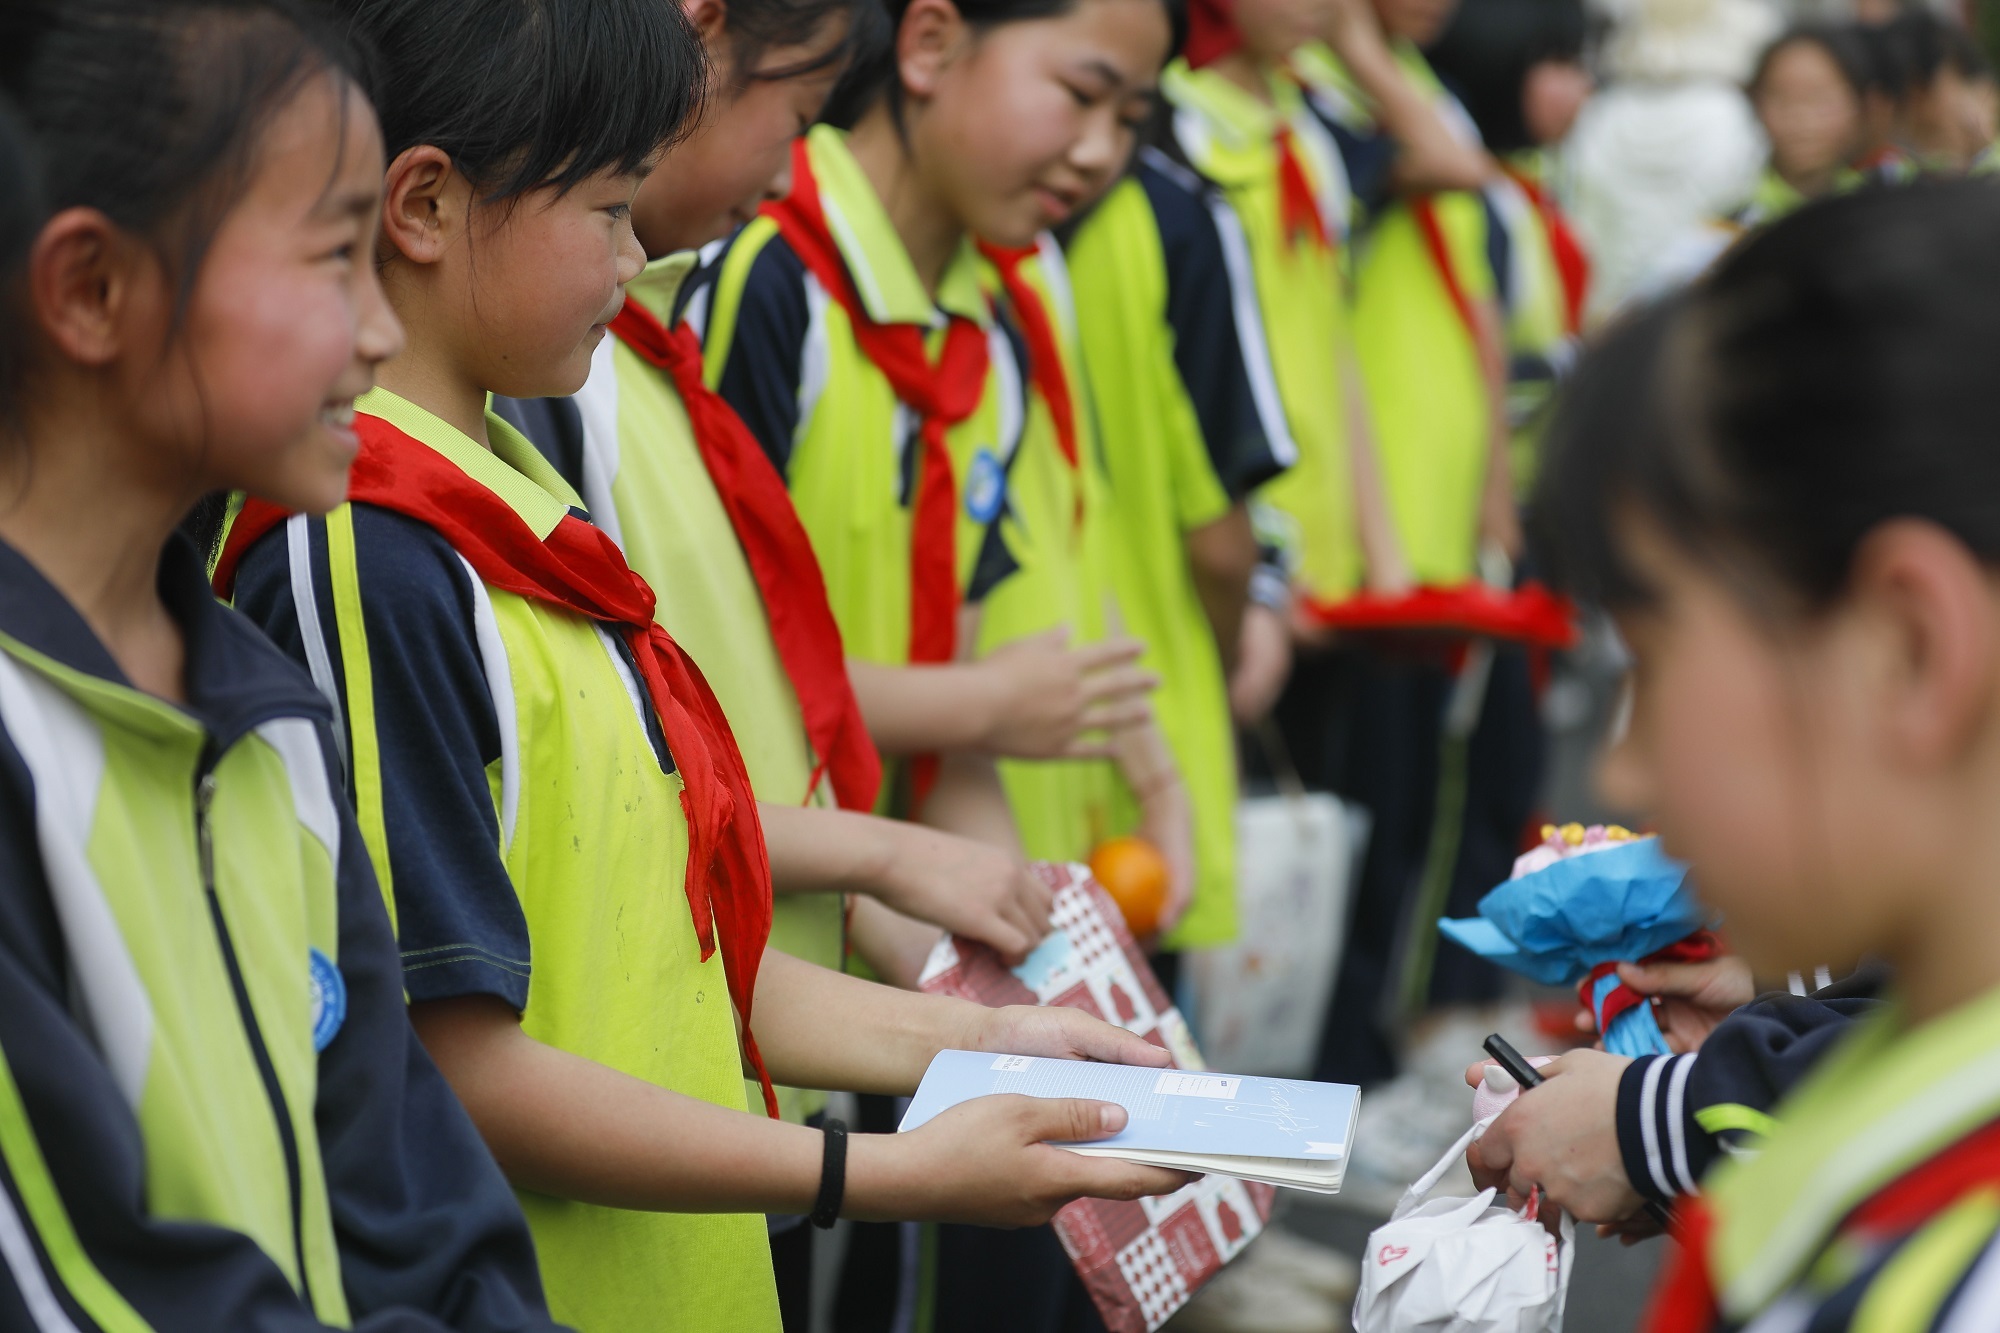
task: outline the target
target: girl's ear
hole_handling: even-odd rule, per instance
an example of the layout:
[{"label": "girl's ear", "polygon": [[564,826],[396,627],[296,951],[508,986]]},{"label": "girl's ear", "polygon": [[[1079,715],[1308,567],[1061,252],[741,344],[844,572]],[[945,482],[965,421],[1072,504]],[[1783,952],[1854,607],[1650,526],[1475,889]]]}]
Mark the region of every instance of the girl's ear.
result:
[{"label": "girl's ear", "polygon": [[714,46],[726,30],[728,17],[727,0],[682,0],[682,12],[710,51],[712,61],[717,53]]},{"label": "girl's ear", "polygon": [[942,70],[953,60],[968,33],[968,26],[952,0],[910,0],[897,33],[897,60],[900,79],[906,91],[917,98],[935,95]]},{"label": "girl's ear", "polygon": [[417,264],[437,263],[453,240],[464,231],[471,205],[471,184],[454,168],[450,156],[437,146],[425,144],[406,149],[390,164],[386,172],[382,221],[382,238],[387,258],[401,257]]},{"label": "girl's ear", "polygon": [[1887,665],[1880,683],[1886,737],[1892,753],[1909,768],[1930,769],[1953,765],[1992,728],[1990,713],[2000,695],[2000,605],[1989,575],[1957,538],[1934,524],[1916,519],[1897,519],[1882,525],[1865,537],[1855,554],[1848,602],[1863,610],[1885,640],[1887,652],[1878,659]]},{"label": "girl's ear", "polygon": [[164,286],[157,257],[123,233],[107,216],[95,209],[77,207],[61,211],[44,226],[31,250],[27,279],[29,297],[38,324],[62,355],[85,366],[103,366],[118,357],[127,343],[126,319],[147,281]]}]

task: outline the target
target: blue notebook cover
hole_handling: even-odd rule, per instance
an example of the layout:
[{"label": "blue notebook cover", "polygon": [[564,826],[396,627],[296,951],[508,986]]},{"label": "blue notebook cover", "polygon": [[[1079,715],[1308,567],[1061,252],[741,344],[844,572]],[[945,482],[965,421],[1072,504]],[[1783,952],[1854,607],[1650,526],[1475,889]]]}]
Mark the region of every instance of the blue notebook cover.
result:
[{"label": "blue notebook cover", "polygon": [[986,1094],[1011,1093],[1043,1097],[1076,1097],[1120,1103],[1131,1115],[1126,1128],[1114,1137],[1093,1141],[1090,1147],[1329,1161],[1348,1155],[1359,1091],[1348,1085],[1085,1062],[1051,1058],[946,1050],[934,1057],[899,1128],[913,1130],[952,1106]]}]

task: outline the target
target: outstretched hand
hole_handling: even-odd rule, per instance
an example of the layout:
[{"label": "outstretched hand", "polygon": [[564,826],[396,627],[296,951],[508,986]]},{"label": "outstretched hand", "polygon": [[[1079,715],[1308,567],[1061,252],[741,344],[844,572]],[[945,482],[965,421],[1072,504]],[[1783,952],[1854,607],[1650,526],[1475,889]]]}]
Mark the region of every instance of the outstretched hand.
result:
[{"label": "outstretched hand", "polygon": [[857,1135],[851,1141],[850,1202],[845,1215],[862,1219],[947,1221],[1008,1228],[1043,1224],[1068,1203],[1082,1196],[1126,1201],[1175,1192],[1198,1177],[1183,1172],[1075,1154],[1051,1144],[1089,1142],[1114,1135],[1127,1124],[1127,1112],[1115,1103],[996,1094],[961,1103],[906,1135]]},{"label": "outstretched hand", "polygon": [[980,1011],[978,1030],[969,1035],[972,1043],[966,1049],[1164,1068],[1171,1062],[1166,1049],[1082,1011],[1060,1006],[1041,1007],[1018,1005]]}]

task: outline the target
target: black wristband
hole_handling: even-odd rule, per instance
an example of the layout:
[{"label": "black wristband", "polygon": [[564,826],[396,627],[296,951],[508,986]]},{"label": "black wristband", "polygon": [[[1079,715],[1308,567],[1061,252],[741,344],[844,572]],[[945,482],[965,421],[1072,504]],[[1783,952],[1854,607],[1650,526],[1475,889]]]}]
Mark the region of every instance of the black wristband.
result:
[{"label": "black wristband", "polygon": [[846,1124],[838,1119],[828,1118],[823,1122],[824,1149],[820,1188],[809,1218],[813,1226],[822,1230],[831,1229],[839,1218],[844,1199],[848,1130]]}]

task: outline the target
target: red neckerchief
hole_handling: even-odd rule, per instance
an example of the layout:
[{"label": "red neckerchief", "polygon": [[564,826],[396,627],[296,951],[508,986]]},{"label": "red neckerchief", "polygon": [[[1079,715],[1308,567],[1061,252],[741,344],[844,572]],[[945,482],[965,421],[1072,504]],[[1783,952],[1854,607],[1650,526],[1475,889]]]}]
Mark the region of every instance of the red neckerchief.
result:
[{"label": "red neckerchief", "polygon": [[1049,407],[1062,455],[1073,470],[1080,465],[1073,402],[1054,325],[1041,295],[1021,272],[1021,262],[1040,253],[1034,245],[1013,250],[982,242],[978,249],[996,268],[1028,349],[1030,380]]},{"label": "red neckerchief", "polygon": [[1583,308],[1587,297],[1591,268],[1588,254],[1566,216],[1549,193],[1527,172],[1514,165],[1503,163],[1502,168],[1527,196],[1543,220],[1564,298],[1566,331],[1573,336],[1581,334]]},{"label": "red neckerchief", "polygon": [[1433,195],[1414,195],[1408,202],[1423,241],[1444,286],[1449,299],[1476,348],[1480,342],[1480,324],[1457,271],[1456,265],[1436,214]]},{"label": "red neckerchief", "polygon": [[[909,663],[942,664],[955,658],[960,594],[957,573],[957,492],[947,437],[949,429],[974,413],[983,396],[990,359],[986,332],[975,321],[954,315],[949,320],[942,351],[934,366],[926,353],[924,325],[875,323],[858,296],[827,223],[805,139],[794,143],[791,194],[762,208],[807,269],[846,312],[860,350],[887,379],[898,400],[919,415],[922,456],[913,520]],[[912,759],[913,811],[920,808],[937,776],[938,756],[924,755]]]},{"label": "red neckerchief", "polygon": [[[2000,1183],[2000,1121],[1977,1129],[1883,1187],[1841,1220],[1834,1236],[1858,1237],[1863,1241],[1910,1232],[1972,1192]],[[1706,1333],[1720,1325],[1719,1304],[1709,1259],[1716,1219],[1702,1199],[1684,1197],[1675,1204],[1676,1237],[1680,1242],[1661,1271],[1644,1327],[1648,1333]]]},{"label": "red neckerchief", "polygon": [[1296,245],[1302,234],[1324,246],[1330,246],[1330,236],[1320,209],[1318,200],[1298,154],[1294,132],[1281,120],[1276,129],[1274,140],[1277,157],[1281,228],[1288,245]]},{"label": "red neckerchief", "polygon": [[1190,68],[1199,69],[1241,48],[1244,40],[1236,20],[1233,0],[1190,0],[1187,17],[1188,25],[1183,54]]},{"label": "red neckerchief", "polygon": [[[434,450],[379,417],[362,414],[355,419],[361,446],[352,470],[349,499],[396,512],[433,528],[491,587],[581,614],[619,633],[630,649],[683,782],[681,798],[689,841],[684,888],[704,961],[721,948],[729,994],[742,1021],[744,1050],[763,1087],[767,1113],[778,1116],[774,1090],[749,1025],[756,977],[772,921],[772,893],[766,848],[746,770],[722,712],[700,671],[653,617],[655,597],[607,534],[571,513],[545,538],[539,538],[512,507]],[[214,587],[227,597],[240,559],[255,541],[288,519],[287,511],[250,498],[233,524],[214,573]]]},{"label": "red neckerchief", "polygon": [[693,437],[761,593],[775,645],[798,698],[805,728],[818,763],[808,787],[808,800],[825,772],[841,807],[862,811],[872,810],[881,781],[881,759],[868,733],[848,676],[839,628],[829,605],[821,569],[781,477],[739,415],[704,382],[701,340],[685,323],[671,329],[630,296],[609,330],[645,362],[670,375],[690,419]]}]

